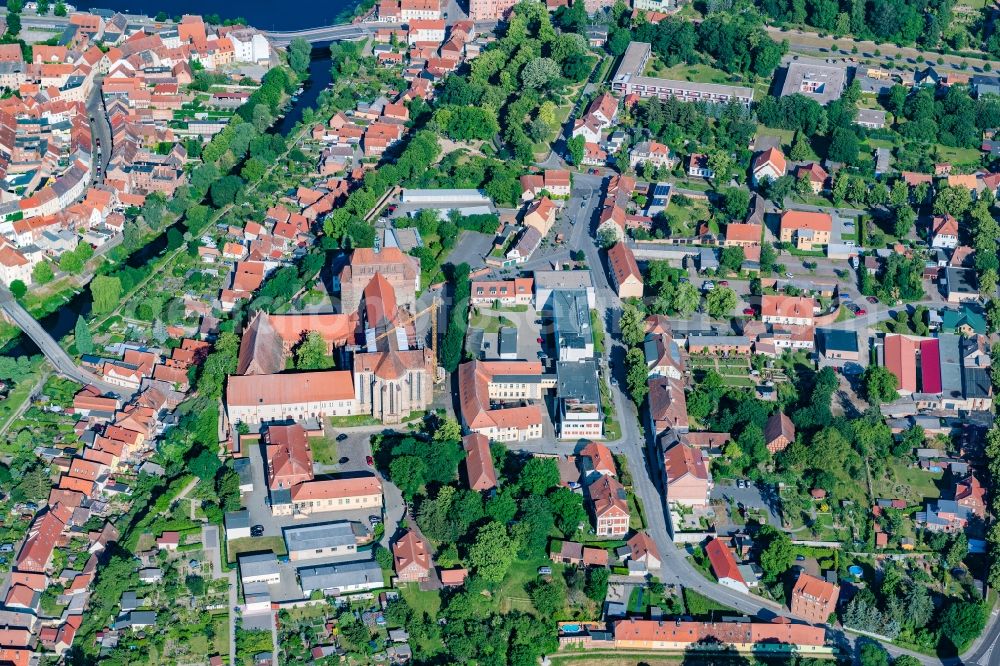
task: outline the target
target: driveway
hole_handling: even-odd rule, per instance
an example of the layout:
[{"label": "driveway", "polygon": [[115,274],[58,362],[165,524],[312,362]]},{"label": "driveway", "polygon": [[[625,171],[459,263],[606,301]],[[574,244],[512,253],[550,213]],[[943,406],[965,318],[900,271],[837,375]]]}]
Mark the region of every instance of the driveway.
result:
[{"label": "driveway", "polygon": [[780,529],[782,524],[780,513],[780,501],[775,490],[764,486],[752,485],[747,488],[739,488],[734,485],[720,485],[715,485],[710,494],[710,499],[722,501],[733,504],[733,511],[737,510],[737,506],[741,504],[748,509],[757,510],[767,513],[767,523]]},{"label": "driveway", "polygon": [[461,230],[457,241],[447,258],[446,263],[457,265],[464,263],[468,264],[471,270],[476,270],[485,266],[485,258],[492,248],[494,236],[467,230]]}]

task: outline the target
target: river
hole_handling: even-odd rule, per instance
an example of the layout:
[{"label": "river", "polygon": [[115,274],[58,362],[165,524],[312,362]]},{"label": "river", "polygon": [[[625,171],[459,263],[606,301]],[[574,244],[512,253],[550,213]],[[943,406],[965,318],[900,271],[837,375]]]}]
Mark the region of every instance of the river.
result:
[{"label": "river", "polygon": [[209,15],[217,14],[223,19],[245,18],[248,24],[263,30],[273,30],[286,31],[335,24],[338,18],[358,7],[359,0],[297,0],[292,6],[273,0],[243,0],[237,3],[227,0],[81,0],[70,1],[80,9],[106,9],[127,13],[154,16],[162,10],[172,16],[187,14]]},{"label": "river", "polygon": [[[331,82],[331,60],[327,44],[314,46],[308,77],[302,92],[273,130],[287,135],[302,116],[305,109],[311,107],[315,108],[318,96]],[[39,320],[41,325],[58,341],[73,330],[79,315],[88,316],[92,307],[92,296],[89,288],[85,287],[57,310]],[[183,221],[178,221],[127,258],[126,265],[137,268],[143,266],[165,250],[167,243],[167,230],[174,227],[183,234],[188,229]],[[3,346],[2,353],[9,356],[35,355],[41,352],[30,338],[21,334]]]}]

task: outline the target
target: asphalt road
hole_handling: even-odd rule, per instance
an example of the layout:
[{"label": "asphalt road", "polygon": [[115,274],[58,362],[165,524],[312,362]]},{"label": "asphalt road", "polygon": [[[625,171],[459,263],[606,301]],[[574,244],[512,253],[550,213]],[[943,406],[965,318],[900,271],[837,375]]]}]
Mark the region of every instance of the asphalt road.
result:
[{"label": "asphalt road", "polygon": [[94,170],[91,181],[93,185],[103,184],[113,147],[110,124],[108,120],[101,90],[102,79],[96,79],[91,92],[86,101],[86,110],[90,119],[91,134],[94,141],[93,163],[100,166],[100,175]]},{"label": "asphalt road", "polygon": [[16,300],[5,286],[0,286],[0,307],[7,315],[38,347],[59,373],[68,378],[86,385],[94,385],[103,392],[127,396],[133,394],[130,389],[108,383],[91,373],[76,365],[74,361],[39,323]]}]

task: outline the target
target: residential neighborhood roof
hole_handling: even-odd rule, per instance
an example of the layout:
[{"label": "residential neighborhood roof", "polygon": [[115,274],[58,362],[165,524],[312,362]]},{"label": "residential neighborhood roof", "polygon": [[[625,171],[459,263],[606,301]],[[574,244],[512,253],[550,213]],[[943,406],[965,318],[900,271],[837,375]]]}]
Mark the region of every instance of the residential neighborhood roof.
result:
[{"label": "residential neighborhood roof", "polygon": [[713,538],[706,544],[705,549],[711,564],[713,571],[718,579],[729,579],[746,584],[739,570],[738,565],[732,552],[723,541],[717,538]]}]

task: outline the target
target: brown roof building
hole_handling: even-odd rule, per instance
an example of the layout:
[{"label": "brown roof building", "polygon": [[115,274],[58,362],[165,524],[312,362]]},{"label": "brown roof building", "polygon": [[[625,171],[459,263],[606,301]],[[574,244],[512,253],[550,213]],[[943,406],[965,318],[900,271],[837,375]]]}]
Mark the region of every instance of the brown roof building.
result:
[{"label": "brown roof building", "polygon": [[790,608],[793,613],[813,623],[824,624],[835,611],[839,594],[839,587],[831,583],[803,572],[798,577],[792,591]]},{"label": "brown roof building", "polygon": [[702,450],[677,441],[663,453],[663,460],[667,499],[669,503],[687,507],[700,506],[707,506],[709,502],[709,494],[713,485],[713,480]]},{"label": "brown roof building", "polygon": [[608,536],[617,537],[624,536],[629,530],[629,511],[625,489],[616,479],[610,476],[604,475],[590,484],[587,489],[595,519],[595,534],[599,536]]},{"label": "brown roof building", "polygon": [[623,242],[618,242],[608,250],[608,260],[612,283],[618,294],[619,298],[642,298],[644,286],[642,274],[639,268],[632,250]]},{"label": "brown roof building", "polygon": [[659,376],[648,379],[648,396],[650,416],[654,435],[658,435],[669,428],[673,428],[679,432],[686,432],[689,428],[689,423],[686,405],[686,398],[681,380],[670,377]]},{"label": "brown roof building", "polygon": [[268,483],[270,490],[287,489],[313,478],[313,458],[306,431],[300,424],[291,425],[272,425],[267,428],[264,437],[266,448]]},{"label": "brown roof building", "polygon": [[766,444],[769,451],[772,455],[779,453],[789,446],[795,439],[795,428],[790,418],[783,413],[779,411],[769,417],[764,431]]},{"label": "brown roof building", "polygon": [[377,274],[381,275],[393,288],[398,305],[414,312],[416,297],[416,293],[419,289],[420,271],[419,262],[415,257],[405,254],[397,248],[387,247],[378,252],[368,248],[358,248],[352,252],[348,265],[344,267],[340,274],[341,296],[341,311],[345,313],[356,312],[361,304],[363,291]]},{"label": "brown roof building", "polygon": [[463,446],[466,452],[466,458],[464,462],[466,476],[470,489],[477,491],[485,491],[494,489],[497,485],[497,480],[491,453],[489,439],[483,435],[476,432],[463,437]]},{"label": "brown roof building", "polygon": [[429,546],[423,538],[413,530],[408,530],[393,546],[394,566],[399,582],[415,582],[428,579],[430,571],[432,565]]}]

